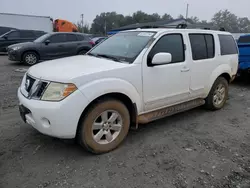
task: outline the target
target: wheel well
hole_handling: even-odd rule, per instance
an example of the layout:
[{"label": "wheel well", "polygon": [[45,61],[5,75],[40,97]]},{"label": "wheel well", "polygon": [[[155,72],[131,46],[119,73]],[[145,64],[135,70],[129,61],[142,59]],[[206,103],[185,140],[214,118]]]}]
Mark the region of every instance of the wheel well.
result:
[{"label": "wheel well", "polygon": [[82,48],[77,51],[77,53],[78,53],[84,50],[85,52],[86,50],[86,52],[90,50],[91,49],[84,47],[86,48]]},{"label": "wheel well", "polygon": [[76,134],[76,136],[78,131],[79,125],[84,117],[84,116],[90,108],[92,106],[99,102],[99,101],[112,98],[120,101],[126,106],[129,112],[131,119],[130,117],[131,128],[137,128],[137,109],[136,104],[132,102],[130,98],[124,94],[120,93],[107,93],[109,94],[105,94],[95,99],[86,107],[82,113],[81,118],[79,120]]},{"label": "wheel well", "polygon": [[231,77],[228,73],[224,73],[219,76],[220,77],[224,77],[228,82],[229,83],[231,79]]},{"label": "wheel well", "polygon": [[28,51],[24,51],[22,54],[21,58],[23,61],[23,58],[25,54],[25,53],[30,52],[36,53],[39,59],[40,59],[40,56],[38,52],[34,50],[26,50]]}]

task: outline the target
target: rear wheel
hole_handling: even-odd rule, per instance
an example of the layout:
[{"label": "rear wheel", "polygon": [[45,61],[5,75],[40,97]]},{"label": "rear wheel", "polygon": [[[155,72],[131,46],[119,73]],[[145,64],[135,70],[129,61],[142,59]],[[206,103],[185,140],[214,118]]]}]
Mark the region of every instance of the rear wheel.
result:
[{"label": "rear wheel", "polygon": [[23,56],[22,60],[25,64],[30,66],[38,63],[39,59],[38,55],[34,52],[26,52]]},{"label": "rear wheel", "polygon": [[129,130],[130,124],[130,117],[129,112],[125,105],[121,102],[117,100],[113,99],[107,99],[97,103],[90,108],[83,118],[79,128],[77,137],[79,144],[89,151],[93,153],[98,154],[105,153],[113,150],[118,147],[125,138]]},{"label": "rear wheel", "polygon": [[211,110],[218,110],[222,108],[225,104],[227,99],[228,99],[228,81],[223,77],[219,77],[214,83],[210,92],[207,98],[206,99],[206,107]]}]

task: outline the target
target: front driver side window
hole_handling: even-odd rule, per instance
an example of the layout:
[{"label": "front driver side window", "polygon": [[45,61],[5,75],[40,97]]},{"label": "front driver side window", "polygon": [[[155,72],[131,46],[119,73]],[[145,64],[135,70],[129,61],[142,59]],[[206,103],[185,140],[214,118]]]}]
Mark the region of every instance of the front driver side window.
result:
[{"label": "front driver side window", "polygon": [[52,43],[61,43],[66,42],[66,38],[65,34],[56,34],[54,35],[49,38],[51,44]]},{"label": "front driver side window", "polygon": [[155,45],[151,50],[148,56],[147,64],[151,63],[153,58],[155,54],[162,52],[170,53],[172,56],[172,63],[182,62],[185,61],[184,47],[183,38],[181,34],[167,34],[169,35],[165,35],[158,40]]}]

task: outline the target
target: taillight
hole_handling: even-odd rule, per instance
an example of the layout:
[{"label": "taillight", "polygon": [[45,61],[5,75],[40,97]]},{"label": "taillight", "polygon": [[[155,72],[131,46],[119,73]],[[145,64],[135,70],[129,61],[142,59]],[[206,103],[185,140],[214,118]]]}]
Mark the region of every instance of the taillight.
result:
[{"label": "taillight", "polygon": [[89,43],[93,46],[94,45],[95,45],[94,41],[90,41]]}]

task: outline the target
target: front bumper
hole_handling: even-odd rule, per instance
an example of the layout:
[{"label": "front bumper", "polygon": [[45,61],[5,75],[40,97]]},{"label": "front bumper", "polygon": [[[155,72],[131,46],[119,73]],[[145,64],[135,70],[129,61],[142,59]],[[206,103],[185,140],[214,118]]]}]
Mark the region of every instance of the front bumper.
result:
[{"label": "front bumper", "polygon": [[8,59],[12,61],[21,61],[22,57],[21,59],[21,52],[18,50],[16,50],[8,49],[7,53],[8,51]]},{"label": "front bumper", "polygon": [[59,138],[64,138],[68,139],[75,138],[77,128],[79,120],[83,111],[86,107],[88,105],[88,101],[81,92],[77,90],[69,96],[63,100],[59,102],[50,102],[32,99],[28,99],[24,97],[19,88],[18,91],[19,106],[20,114],[23,120],[28,124],[32,126],[40,132],[47,135]]}]

